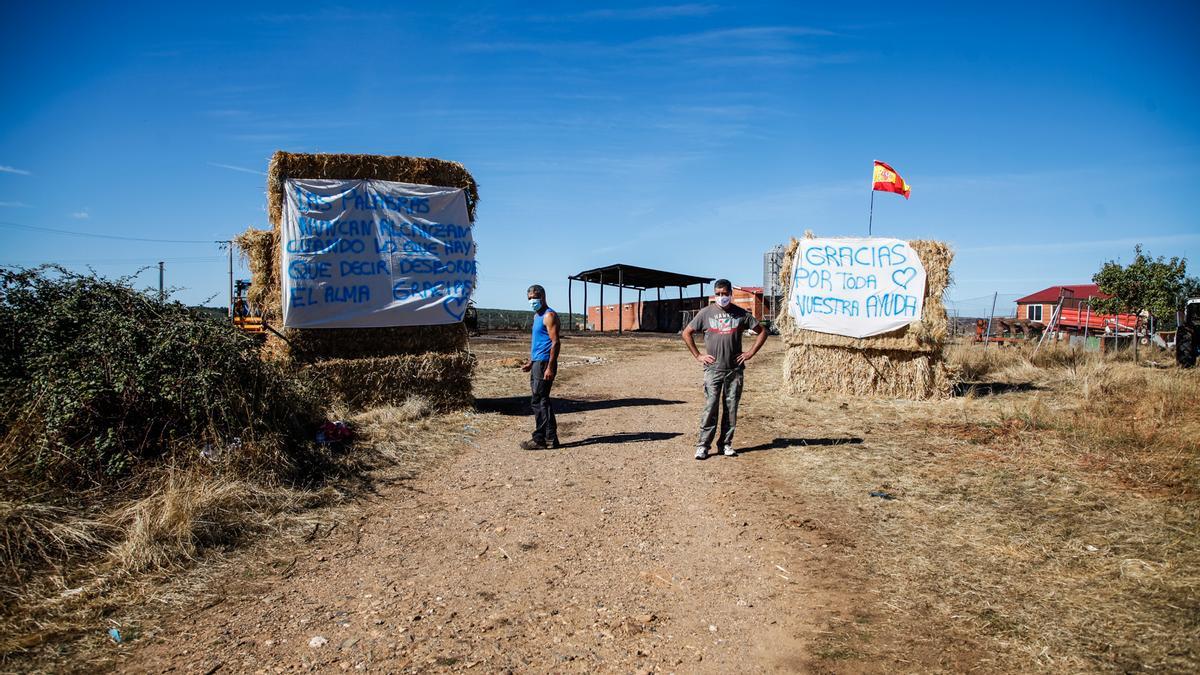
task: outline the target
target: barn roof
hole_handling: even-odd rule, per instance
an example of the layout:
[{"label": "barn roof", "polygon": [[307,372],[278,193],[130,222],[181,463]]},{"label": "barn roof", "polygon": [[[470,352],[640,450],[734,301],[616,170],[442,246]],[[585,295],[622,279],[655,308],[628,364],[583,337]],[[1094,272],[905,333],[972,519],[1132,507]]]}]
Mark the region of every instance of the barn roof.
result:
[{"label": "barn roof", "polygon": [[641,290],[652,288],[683,286],[712,282],[716,278],[698,276],[659,270],[619,263],[581,272],[570,277],[574,280],[592,283],[603,283],[607,285],[620,285]]},{"label": "barn roof", "polygon": [[1085,300],[1089,297],[1104,299],[1111,297],[1107,294],[1101,292],[1097,284],[1078,284],[1074,285],[1068,285],[1052,286],[1016,300],[1016,304],[1037,303],[1056,303],[1061,295],[1069,298]]}]

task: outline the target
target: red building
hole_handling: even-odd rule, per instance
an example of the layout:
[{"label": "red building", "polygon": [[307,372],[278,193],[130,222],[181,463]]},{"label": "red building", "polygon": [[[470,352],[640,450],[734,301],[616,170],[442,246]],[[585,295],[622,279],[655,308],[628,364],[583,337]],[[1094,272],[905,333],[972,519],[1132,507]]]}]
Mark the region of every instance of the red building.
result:
[{"label": "red building", "polygon": [[1107,299],[1112,296],[1101,292],[1097,284],[1079,284],[1073,285],[1052,286],[1017,300],[1017,319],[1041,323],[1044,327],[1050,322],[1061,298],[1062,308],[1056,329],[1068,332],[1098,331],[1103,332],[1107,328],[1125,330],[1131,330],[1136,324],[1136,316],[1128,314],[1113,315],[1097,313],[1091,310],[1090,301],[1097,299]]},{"label": "red building", "polygon": [[[764,292],[764,288],[760,286],[734,286],[732,290],[732,303],[748,311],[759,321],[763,320],[766,306]],[[710,303],[716,302],[716,296],[712,294],[709,298]]]}]

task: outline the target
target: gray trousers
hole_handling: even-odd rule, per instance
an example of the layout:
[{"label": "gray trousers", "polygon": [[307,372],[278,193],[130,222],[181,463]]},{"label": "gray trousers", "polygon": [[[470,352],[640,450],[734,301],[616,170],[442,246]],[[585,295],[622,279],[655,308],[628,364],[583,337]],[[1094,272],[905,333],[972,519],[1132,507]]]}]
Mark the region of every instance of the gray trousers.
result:
[{"label": "gray trousers", "polygon": [[719,447],[732,446],[736,423],[737,411],[743,386],[744,367],[740,366],[733,369],[726,369],[708,365],[705,369],[704,378],[705,404],[701,419],[698,447],[710,448],[717,430],[718,405],[721,410]]}]

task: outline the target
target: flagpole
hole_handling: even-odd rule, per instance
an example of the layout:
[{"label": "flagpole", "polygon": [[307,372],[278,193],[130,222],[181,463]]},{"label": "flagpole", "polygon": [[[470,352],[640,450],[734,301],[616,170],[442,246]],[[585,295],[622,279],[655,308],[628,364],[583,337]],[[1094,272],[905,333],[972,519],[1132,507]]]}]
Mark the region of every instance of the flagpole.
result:
[{"label": "flagpole", "polygon": [[871,194],[870,209],[869,220],[868,237],[872,236],[873,214],[873,199],[875,190],[872,184]]}]

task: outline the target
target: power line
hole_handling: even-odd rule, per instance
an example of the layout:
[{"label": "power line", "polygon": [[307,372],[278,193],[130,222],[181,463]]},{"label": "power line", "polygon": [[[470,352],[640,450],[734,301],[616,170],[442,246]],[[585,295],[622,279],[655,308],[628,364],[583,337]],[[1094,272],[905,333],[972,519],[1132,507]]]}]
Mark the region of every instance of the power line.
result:
[{"label": "power line", "polygon": [[[104,265],[127,264],[154,264],[153,256],[144,256],[139,258],[111,259],[62,259],[48,260],[26,259],[12,259],[0,261],[0,265],[19,266],[50,264],[60,264],[64,265],[71,264]],[[158,260],[166,263],[179,264],[211,262],[225,261],[225,256],[202,256],[198,257],[160,258]]]},{"label": "power line", "polygon": [[128,241],[133,241],[157,243],[200,244],[227,243],[227,240],[189,240],[131,237],[115,235],[82,232],[26,225],[7,221],[0,221],[0,227],[7,227],[27,230],[47,232],[65,235]]}]

